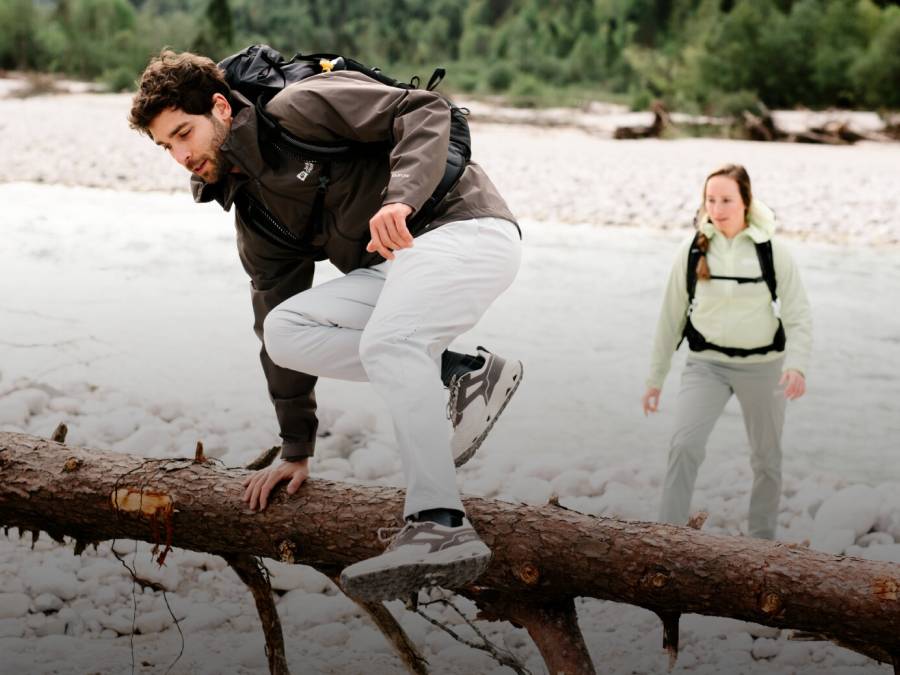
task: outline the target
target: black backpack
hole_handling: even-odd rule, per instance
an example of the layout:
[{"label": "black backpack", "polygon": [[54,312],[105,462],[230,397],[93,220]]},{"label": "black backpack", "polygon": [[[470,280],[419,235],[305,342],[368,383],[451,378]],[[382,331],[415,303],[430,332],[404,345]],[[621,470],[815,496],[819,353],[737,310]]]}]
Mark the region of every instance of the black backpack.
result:
[{"label": "black backpack", "polygon": [[[344,70],[358,72],[385,85],[406,89],[418,89],[419,79],[415,76],[410,83],[400,82],[384,74],[378,68],[370,68],[354,60],[333,54],[321,53],[307,55],[297,54],[287,61],[276,49],[260,44],[250,46],[240,52],[226,58],[218,64],[229,86],[253,102],[258,114],[261,151],[266,162],[277,169],[279,161],[279,149],[286,148],[290,152],[322,162],[321,178],[311,216],[316,233],[322,230],[322,211],[329,181],[331,160],[347,160],[373,154],[386,154],[391,150],[387,143],[340,142],[336,143],[312,143],[296,137],[278,124],[264,109],[265,105],[286,86],[322,72]],[[409,223],[411,231],[428,220],[434,209],[458,181],[471,157],[471,140],[467,118],[468,110],[454,106],[450,101],[451,127],[447,163],[442,179],[434,192]],[[437,68],[425,88],[430,91],[437,87],[445,75],[445,69]]]},{"label": "black backpack", "polygon": [[[778,327],[770,345],[750,349],[719,346],[707,341],[693,325],[690,318],[696,289],[697,280],[696,267],[701,257],[705,255],[698,245],[699,231],[692,241],[687,263],[688,314],[682,337],[682,342],[686,337],[691,351],[715,350],[730,356],[747,356],[785,350],[786,337],[782,321],[777,311]],[[710,279],[731,280],[739,284],[765,282],[772,298],[773,311],[778,305],[777,287],[771,241],[754,243],[761,270],[761,277],[742,277],[710,275]]]}]

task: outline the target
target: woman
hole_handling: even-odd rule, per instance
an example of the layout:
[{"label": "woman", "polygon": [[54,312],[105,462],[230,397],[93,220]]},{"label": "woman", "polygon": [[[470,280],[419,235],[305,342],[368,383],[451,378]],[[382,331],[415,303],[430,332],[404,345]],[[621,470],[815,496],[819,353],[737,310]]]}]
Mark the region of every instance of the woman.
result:
[{"label": "woman", "polygon": [[707,176],[696,222],[698,233],[680,250],[671,273],[657,329],[650,374],[643,400],[644,415],[658,410],[660,392],[674,353],[683,338],[687,338],[690,349],[677,402],[675,431],[672,438],[660,514],[660,521],[685,525],[698,469],[704,458],[707,439],[732,393],[739,399],[750,444],[753,475],[748,531],[751,536],[772,539],[775,533],[781,486],[781,439],[786,401],[796,399],[805,394],[805,374],[811,346],[811,320],[808,302],[795,264],[787,250],[772,238],[776,220],[772,211],[753,196],[749,177],[742,165],[727,165]]}]

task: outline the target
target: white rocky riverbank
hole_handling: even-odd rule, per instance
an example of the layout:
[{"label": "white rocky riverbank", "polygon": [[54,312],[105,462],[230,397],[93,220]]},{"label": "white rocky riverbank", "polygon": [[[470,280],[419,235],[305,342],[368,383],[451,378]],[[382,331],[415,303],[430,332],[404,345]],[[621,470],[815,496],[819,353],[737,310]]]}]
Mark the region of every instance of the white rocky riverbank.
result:
[{"label": "white rocky riverbank", "polygon": [[[900,472],[894,461],[900,440],[900,321],[894,299],[900,284],[900,249],[897,198],[900,146],[867,144],[844,148],[711,141],[607,141],[577,130],[489,125],[474,128],[476,154],[522,219],[526,246],[520,277],[460,347],[482,344],[525,361],[524,384],[483,449],[460,472],[460,488],[470,494],[542,504],[555,492],[565,505],[598,515],[653,520],[657,507],[680,363],[679,353],[657,417],[644,419],[639,404],[659,299],[674,251],[684,236],[705,173],[723,160],[744,162],[752,172],[756,193],[774,207],[785,223],[813,305],[816,342],[807,396],[789,407],[785,441],[785,491],[779,518],[779,538],[842,553],[900,562]],[[82,95],[0,101],[0,198],[4,206],[0,265],[0,428],[47,435],[61,419],[71,426],[69,442],[158,457],[190,454],[197,439],[229,466],[241,464],[278,439],[257,359],[245,278],[236,259],[230,217],[213,207],[192,205],[182,169],[125,125],[128,97]],[[133,623],[135,672],[166,672],[182,646],[161,594],[137,591],[107,542],[81,556],[42,537],[33,548],[13,532],[0,540],[0,673],[131,673]],[[164,587],[187,644],[172,673],[265,672],[263,643],[250,596],[220,558],[176,550],[158,570],[144,545],[118,541],[115,550]],[[400,672],[401,666],[372,625],[318,572],[272,564],[293,672],[314,673]],[[827,643],[791,641],[788,632],[722,619],[689,616],[682,619],[682,651],[673,673],[886,674],[892,669]],[[322,381],[318,388],[323,433],[312,469],[317,476],[399,485],[400,467],[383,407],[366,385]],[[584,599],[578,611],[585,638],[603,673],[662,673],[666,667],[659,620],[644,610]],[[712,438],[694,504],[711,512],[706,530],[724,535],[745,532],[750,473],[739,409],[730,404]],[[393,610],[430,660],[434,673],[508,672],[392,603]],[[538,673],[542,665],[525,633],[507,624],[482,626]],[[318,281],[338,274],[322,265]]]}]

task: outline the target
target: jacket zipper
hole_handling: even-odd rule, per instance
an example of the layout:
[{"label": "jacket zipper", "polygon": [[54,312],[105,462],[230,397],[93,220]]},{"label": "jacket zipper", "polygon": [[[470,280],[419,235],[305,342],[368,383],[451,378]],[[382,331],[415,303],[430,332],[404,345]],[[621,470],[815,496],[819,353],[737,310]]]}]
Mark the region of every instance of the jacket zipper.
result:
[{"label": "jacket zipper", "polygon": [[278,245],[306,254],[313,254],[315,250],[303,244],[301,239],[283,225],[266,209],[264,205],[250,195],[245,194],[243,198],[247,205],[247,224],[265,238]]},{"label": "jacket zipper", "polygon": [[291,232],[273,217],[269,211],[260,204],[251,202],[253,210],[254,208],[276,232],[276,234],[281,234],[289,240],[293,242],[298,242],[299,238],[295,234]]}]

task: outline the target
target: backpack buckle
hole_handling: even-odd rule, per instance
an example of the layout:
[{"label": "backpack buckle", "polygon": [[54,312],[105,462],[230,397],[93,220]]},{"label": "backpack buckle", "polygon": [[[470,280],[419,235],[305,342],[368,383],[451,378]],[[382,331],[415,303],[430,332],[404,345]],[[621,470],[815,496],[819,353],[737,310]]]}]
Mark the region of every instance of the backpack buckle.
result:
[{"label": "backpack buckle", "polygon": [[781,319],[781,303],[780,298],[777,298],[771,302],[771,304],[775,318]]}]

